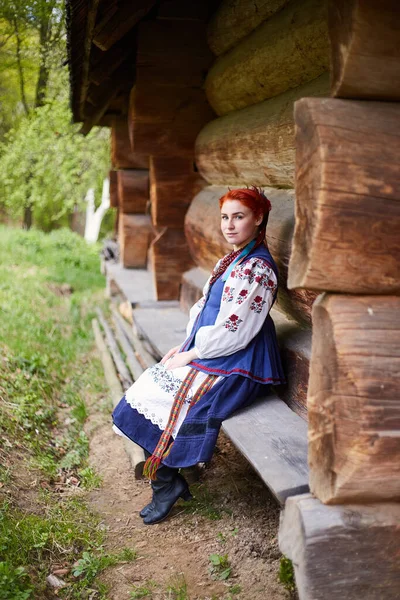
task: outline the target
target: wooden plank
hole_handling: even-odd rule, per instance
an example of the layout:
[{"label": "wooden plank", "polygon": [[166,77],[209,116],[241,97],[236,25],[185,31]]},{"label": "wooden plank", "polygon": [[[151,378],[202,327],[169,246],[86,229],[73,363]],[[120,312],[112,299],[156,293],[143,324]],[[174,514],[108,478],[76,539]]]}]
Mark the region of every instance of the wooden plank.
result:
[{"label": "wooden plank", "polygon": [[114,169],[149,169],[149,159],[147,155],[143,155],[132,150],[129,135],[127,119],[122,118],[115,118],[111,131],[111,161]]},{"label": "wooden plank", "polygon": [[297,154],[296,159],[296,224],[289,270],[289,287],[363,294],[398,293],[400,289],[400,246],[399,241],[400,219],[400,173],[398,167],[398,158],[400,151],[400,105],[393,103],[382,103],[310,98],[298,101],[295,106]]},{"label": "wooden plank", "polygon": [[332,95],[336,97],[400,101],[400,25],[398,0],[334,0],[330,0],[328,7],[329,32],[332,51]]},{"label": "wooden plank", "polygon": [[309,453],[311,490],[322,501],[326,503],[400,501],[400,408],[399,399],[400,345],[400,296],[384,296],[322,295],[316,302],[313,309],[313,339],[308,396],[309,422]]},{"label": "wooden plank", "polygon": [[300,600],[377,600],[398,600],[400,581],[399,565],[400,545],[400,504],[391,503],[367,505],[326,506],[309,494],[288,498],[281,519],[279,534],[279,545],[282,552],[292,560],[294,566],[298,593]]},{"label": "wooden plank", "polygon": [[129,169],[131,170],[122,170],[118,171],[118,193],[120,209],[123,214],[136,214],[145,213],[149,200],[149,171],[147,170]]},{"label": "wooden plank", "polygon": [[149,215],[129,215],[120,213],[119,218],[119,233],[118,237],[120,245],[120,258],[124,267],[135,268],[142,268],[147,266],[147,257],[148,251],[153,234]]},{"label": "wooden plank", "polygon": [[150,195],[152,224],[161,227],[170,226],[175,228],[183,227],[185,215],[192,199],[207,183],[195,172],[193,162],[191,159],[176,157],[156,157],[152,156],[150,159]]},{"label": "wooden plank", "polygon": [[283,401],[272,394],[262,398],[254,404],[237,412],[223,422],[223,430],[255,469],[276,499],[282,506],[288,497],[308,491],[307,442],[307,424],[287,407]]},{"label": "wooden plank", "polygon": [[212,16],[208,25],[207,36],[209,46],[215,55],[219,56],[238,44],[244,38],[265,21],[269,19],[286,5],[289,0],[222,0],[217,9]]},{"label": "wooden plank", "polygon": [[123,390],[126,391],[131,386],[133,382],[119,349],[112,330],[105,318],[103,313],[99,307],[96,307],[96,312],[100,323],[104,331],[106,342],[108,346],[121,380]]},{"label": "wooden plank", "polygon": [[293,109],[295,101],[306,96],[320,96],[329,94],[329,75],[325,74],[312,81],[273,98],[246,108],[232,112],[209,123],[202,129],[196,141],[195,152],[196,165],[202,176],[211,184],[237,186],[255,185],[288,188],[294,188],[295,154],[295,142]]},{"label": "wooden plank", "polygon": [[329,69],[329,46],[326,14],[326,3],[319,0],[305,0],[301,2],[291,2],[287,6],[245,38],[236,46],[217,59],[208,73],[205,85],[207,98],[215,111],[219,116],[244,108],[280,94],[314,79]]},{"label": "wooden plank", "polygon": [[182,345],[186,338],[186,334],[187,316],[180,310],[178,306],[171,308],[165,308],[156,304],[153,308],[141,308],[140,306],[134,309],[133,314],[133,318],[138,331],[150,344],[153,349],[153,355],[160,360],[173,346]]},{"label": "wooden plank", "polygon": [[124,330],[115,314],[113,312],[113,322],[118,342],[121,348],[125,355],[127,364],[134,381],[138,379],[144,370],[138,360],[133,347],[130,343],[127,336],[125,335]]},{"label": "wooden plank", "polygon": [[[107,383],[111,393],[112,402],[114,407],[118,404],[123,395],[121,384],[117,376],[111,356],[103,339],[97,319],[92,319],[92,325],[96,344],[99,351]],[[144,453],[142,448],[124,436],[124,446],[133,469],[136,479],[141,479],[142,477],[145,458]]]},{"label": "wooden plank", "polygon": [[153,277],[157,300],[178,300],[182,273],[189,269],[193,264],[185,236],[183,230],[169,228],[160,232],[151,244],[150,253],[150,263]]},{"label": "wooden plank", "polygon": [[[299,290],[287,290],[287,283],[288,266],[291,253],[292,238],[294,227],[294,192],[290,190],[279,190],[271,188],[265,188],[265,192],[272,204],[272,208],[269,219],[266,238],[272,255],[276,261],[279,271],[279,291],[277,303],[282,311],[293,318],[307,325],[311,323],[311,312],[312,304],[316,297],[316,293],[305,289]],[[185,218],[185,232],[191,254],[196,264],[206,270],[210,272],[217,260],[232,249],[226,242],[220,231],[219,198],[228,191],[228,187],[216,186],[209,186],[196,195],[191,204]]]},{"label": "wooden plank", "polygon": [[117,10],[113,10],[105,14],[102,20],[96,26],[93,36],[93,43],[104,51],[109,49],[138,23],[151,9],[155,5],[155,0],[137,0],[133,3],[129,0],[121,0],[118,4]]}]

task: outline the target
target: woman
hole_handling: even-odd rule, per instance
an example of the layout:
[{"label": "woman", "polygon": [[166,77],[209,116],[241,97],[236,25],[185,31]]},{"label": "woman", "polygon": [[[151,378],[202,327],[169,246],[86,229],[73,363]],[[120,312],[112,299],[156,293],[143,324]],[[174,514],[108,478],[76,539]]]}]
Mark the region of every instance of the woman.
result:
[{"label": "woman", "polygon": [[188,485],[177,469],[210,460],[213,452],[222,421],[236,410],[253,402],[259,394],[263,385],[284,383],[284,378],[279,355],[274,325],[269,313],[277,294],[277,268],[265,243],[265,232],[271,204],[261,190],[254,188],[231,190],[220,199],[222,233],[227,241],[233,245],[233,251],[218,262],[203,290],[203,297],[191,308],[186,340],[182,345],[171,349],[158,364],[146,370],[125,394],[113,413],[115,429],[144,448],[147,459],[143,473],[152,480],[153,499],[141,512],[145,524],[155,524],[165,519],[178,498],[191,499]]}]

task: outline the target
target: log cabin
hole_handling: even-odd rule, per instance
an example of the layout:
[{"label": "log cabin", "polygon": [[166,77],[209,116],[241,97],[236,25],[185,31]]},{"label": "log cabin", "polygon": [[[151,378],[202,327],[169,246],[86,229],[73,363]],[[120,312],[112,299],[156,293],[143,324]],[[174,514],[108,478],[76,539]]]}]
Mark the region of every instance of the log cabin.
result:
[{"label": "log cabin", "polygon": [[[399,402],[400,330],[400,180],[398,164],[400,140],[400,9],[394,0],[66,0],[72,113],[83,134],[98,126],[111,128],[110,204],[117,212],[121,262],[134,282],[138,268],[151,274],[156,299],[148,322],[157,332],[166,309],[184,314],[200,294],[209,269],[228,249],[218,229],[218,199],[231,187],[262,185],[271,201],[272,209],[266,240],[279,268],[280,288],[274,316],[288,382],[263,401],[226,421],[224,428],[282,505],[280,547],[293,562],[300,600],[355,599],[390,600],[398,597],[400,540],[399,523],[400,406]],[[147,315],[144,304],[138,322]]]}]

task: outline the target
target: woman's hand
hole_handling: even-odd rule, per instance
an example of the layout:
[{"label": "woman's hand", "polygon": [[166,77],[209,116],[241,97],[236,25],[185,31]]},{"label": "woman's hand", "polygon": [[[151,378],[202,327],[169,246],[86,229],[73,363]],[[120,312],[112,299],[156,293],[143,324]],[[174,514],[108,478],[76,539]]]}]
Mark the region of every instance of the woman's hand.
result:
[{"label": "woman's hand", "polygon": [[198,357],[194,350],[189,351],[175,354],[168,362],[169,363],[165,365],[168,370],[177,368],[185,366]]},{"label": "woman's hand", "polygon": [[171,348],[162,359],[161,362],[161,364],[165,364],[166,361],[177,353],[180,347],[179,344],[178,346]]}]

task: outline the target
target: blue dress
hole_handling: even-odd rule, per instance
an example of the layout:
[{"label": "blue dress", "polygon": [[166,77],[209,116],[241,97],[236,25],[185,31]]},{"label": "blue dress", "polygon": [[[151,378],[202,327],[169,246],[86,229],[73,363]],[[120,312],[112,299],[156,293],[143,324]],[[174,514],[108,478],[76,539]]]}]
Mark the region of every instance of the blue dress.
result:
[{"label": "blue dress", "polygon": [[[253,249],[240,264],[236,264],[225,282],[223,274],[210,288],[208,281],[205,287],[203,297],[192,307],[186,340],[180,348],[180,352],[195,348],[198,357],[186,367],[169,370],[160,364],[149,369],[131,386],[113,412],[115,429],[153,454],[155,448],[166,425],[175,394],[190,368],[196,369],[199,373],[189,394],[173,436],[174,442],[168,455],[162,461],[169,467],[185,467],[210,460],[214,449],[222,421],[238,409],[251,404],[259,395],[265,385],[284,383],[284,379],[274,325],[269,313],[277,294],[277,268],[267,248],[263,245]],[[214,384],[195,405],[190,406],[191,399],[205,378],[210,374],[216,376]]]}]

